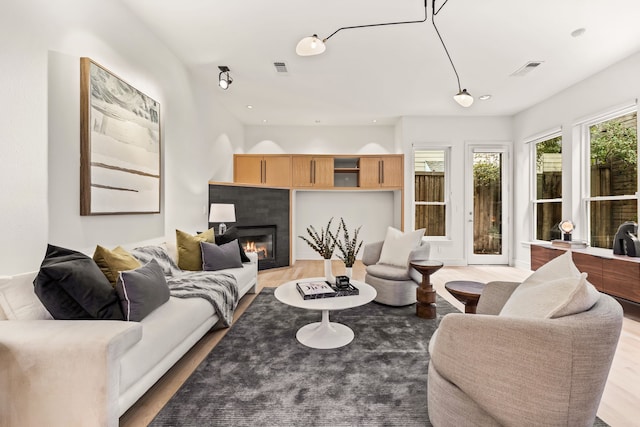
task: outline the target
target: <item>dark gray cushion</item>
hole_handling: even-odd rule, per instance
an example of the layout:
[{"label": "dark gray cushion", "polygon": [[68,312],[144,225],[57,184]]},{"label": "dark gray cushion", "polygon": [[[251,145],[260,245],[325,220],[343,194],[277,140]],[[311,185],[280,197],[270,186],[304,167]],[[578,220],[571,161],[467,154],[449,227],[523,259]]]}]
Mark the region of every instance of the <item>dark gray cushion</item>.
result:
[{"label": "dark gray cushion", "polygon": [[382,264],[374,264],[366,267],[366,272],[371,275],[377,277],[384,279],[400,281],[405,280],[411,280],[409,273],[409,269],[390,265]]},{"label": "dark gray cushion", "polygon": [[236,227],[229,227],[223,235],[215,235],[215,244],[220,245],[236,240],[237,242],[240,254],[241,260],[244,263],[250,261],[238,239],[238,231]]},{"label": "dark gray cushion", "polygon": [[203,271],[215,271],[230,268],[237,268],[242,267],[242,263],[238,249],[237,239],[221,245],[204,242],[200,242],[202,253],[203,263]]},{"label": "dark gray cushion", "polygon": [[51,314],[54,319],[70,320],[77,319],[96,319],[123,320],[123,315],[116,292],[93,259],[77,251],[52,245],[48,245],[45,257],[38,274],[34,280],[34,291],[45,307]]},{"label": "dark gray cushion", "polygon": [[117,281],[116,288],[120,301],[125,320],[132,321],[140,321],[157,308],[169,300],[170,292],[162,269],[156,260],[153,259],[146,264],[138,269],[120,272]]}]

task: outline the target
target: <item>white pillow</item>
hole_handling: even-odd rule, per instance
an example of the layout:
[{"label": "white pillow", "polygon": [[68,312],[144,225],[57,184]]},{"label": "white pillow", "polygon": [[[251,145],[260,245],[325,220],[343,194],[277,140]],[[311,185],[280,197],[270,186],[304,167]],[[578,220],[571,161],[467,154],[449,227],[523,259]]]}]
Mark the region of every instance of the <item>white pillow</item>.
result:
[{"label": "white pillow", "polygon": [[556,318],[579,313],[590,309],[597,301],[600,295],[593,285],[588,282],[586,273],[580,273],[571,258],[571,251],[565,253],[541,267],[518,286],[500,312],[501,316],[533,318]]},{"label": "white pillow", "polygon": [[38,298],[34,291],[33,281],[38,272],[31,272],[18,275],[12,277],[5,283],[0,285],[0,306],[4,312],[8,320],[49,320],[53,318]]},{"label": "white pillow", "polygon": [[573,262],[571,251],[566,251],[564,254],[557,257],[543,265],[522,282],[522,284],[518,287],[533,285],[546,282],[564,277],[580,277],[580,272]]},{"label": "white pillow", "polygon": [[409,256],[411,251],[419,246],[426,229],[421,229],[405,233],[392,227],[388,227],[387,233],[380,253],[379,263],[403,267],[408,267],[409,263]]}]

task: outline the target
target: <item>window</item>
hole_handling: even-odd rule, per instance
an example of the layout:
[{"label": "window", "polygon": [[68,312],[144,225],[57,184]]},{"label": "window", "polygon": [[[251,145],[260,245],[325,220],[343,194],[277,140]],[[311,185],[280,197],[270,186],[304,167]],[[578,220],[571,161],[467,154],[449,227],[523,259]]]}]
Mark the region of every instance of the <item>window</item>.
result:
[{"label": "window", "polygon": [[414,222],[415,229],[426,228],[425,236],[438,237],[447,237],[448,223],[447,219],[449,199],[448,194],[448,167],[449,149],[425,149],[415,148],[414,153],[414,209],[415,213]]},{"label": "window", "polygon": [[532,142],[535,176],[533,180],[532,198],[534,233],[534,240],[542,240],[549,241],[561,238],[558,225],[562,220],[562,139],[559,131]]},{"label": "window", "polygon": [[588,152],[588,167],[584,201],[588,219],[590,242],[591,246],[611,249],[613,245],[613,238],[619,226],[626,221],[638,221],[638,203],[636,194],[638,190],[638,179],[637,156],[638,152],[637,133],[637,108],[634,106],[583,125],[583,134]]}]

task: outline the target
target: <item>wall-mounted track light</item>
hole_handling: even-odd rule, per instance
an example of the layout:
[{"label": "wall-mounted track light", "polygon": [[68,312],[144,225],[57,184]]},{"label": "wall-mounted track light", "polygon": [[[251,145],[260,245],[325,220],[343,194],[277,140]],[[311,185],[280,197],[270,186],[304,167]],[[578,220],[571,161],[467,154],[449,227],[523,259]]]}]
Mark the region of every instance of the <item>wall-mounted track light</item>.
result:
[{"label": "wall-mounted track light", "polygon": [[219,74],[219,86],[224,90],[228,89],[229,85],[230,86],[233,81],[229,73],[230,71],[229,67],[225,66],[219,66],[220,73]]},{"label": "wall-mounted track light", "polygon": [[[394,22],[364,25],[342,27],[330,34],[327,38],[321,39],[315,34],[304,38],[296,45],[296,53],[301,56],[311,56],[321,54],[326,51],[326,42],[337,33],[342,30],[382,26],[403,24],[422,23],[427,20],[427,0],[424,0],[424,19],[411,21]],[[454,71],[458,85],[458,93],[454,96],[454,100],[463,107],[469,107],[474,101],[473,97],[468,93],[466,89],[462,89],[460,85],[460,80],[457,71],[449,53],[435,23],[435,17],[449,0],[445,0],[443,4],[436,10],[435,0],[432,0],[432,23],[450,62]]]}]

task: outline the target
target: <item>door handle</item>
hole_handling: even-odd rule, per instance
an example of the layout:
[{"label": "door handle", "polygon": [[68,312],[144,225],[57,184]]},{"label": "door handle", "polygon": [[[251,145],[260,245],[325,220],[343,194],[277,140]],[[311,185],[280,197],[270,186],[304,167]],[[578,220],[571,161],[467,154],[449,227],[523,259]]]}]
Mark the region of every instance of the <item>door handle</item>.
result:
[{"label": "door handle", "polygon": [[263,174],[262,184],[267,182],[267,167],[266,160],[261,161],[264,163]]},{"label": "door handle", "polygon": [[384,173],[384,160],[381,160],[381,178],[382,176],[381,184],[384,184],[385,180]]}]

